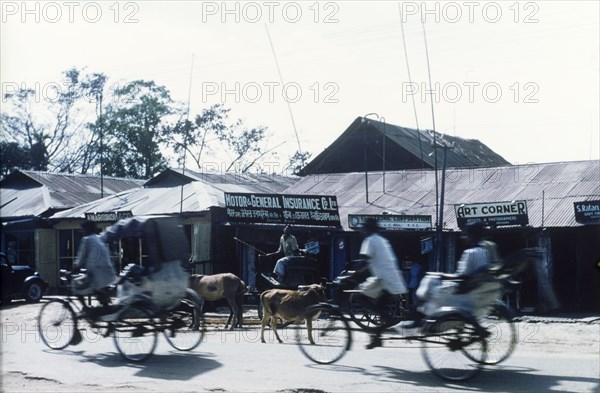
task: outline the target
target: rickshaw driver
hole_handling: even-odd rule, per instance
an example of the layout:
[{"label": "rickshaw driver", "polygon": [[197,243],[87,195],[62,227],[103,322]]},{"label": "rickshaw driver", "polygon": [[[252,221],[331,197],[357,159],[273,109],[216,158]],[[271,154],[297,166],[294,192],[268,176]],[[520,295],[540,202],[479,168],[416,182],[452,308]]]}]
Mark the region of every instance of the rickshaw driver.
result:
[{"label": "rickshaw driver", "polygon": [[291,234],[291,229],[289,225],[286,225],[283,230],[283,234],[280,238],[279,247],[277,251],[267,254],[268,257],[278,254],[282,254],[285,256],[278,260],[274,268],[273,273],[279,282],[283,282],[285,280],[287,272],[287,265],[292,262],[294,256],[298,256],[305,251],[299,248],[296,237]]},{"label": "rickshaw driver", "polygon": [[[391,295],[407,294],[407,290],[405,282],[400,272],[397,259],[389,241],[378,233],[382,229],[377,220],[368,216],[362,224],[362,230],[364,234],[364,238],[359,253],[361,258],[368,261],[368,268],[372,275],[359,287],[363,294],[375,300],[375,311],[383,318],[388,318],[384,308],[386,299]],[[380,338],[383,328],[375,331],[371,338],[371,342],[365,348],[370,349],[378,347],[382,345]]]},{"label": "rickshaw driver", "polygon": [[[81,241],[76,260],[73,267],[73,274],[72,285],[72,292],[76,295],[83,306],[83,314],[89,313],[91,309],[87,305],[84,299],[84,295],[95,295],[102,305],[107,305],[111,298],[102,290],[115,281],[117,277],[111,262],[109,249],[97,234],[97,227],[94,221],[86,220],[81,225],[84,235]],[[77,274],[83,267],[87,271],[82,274]]]}]

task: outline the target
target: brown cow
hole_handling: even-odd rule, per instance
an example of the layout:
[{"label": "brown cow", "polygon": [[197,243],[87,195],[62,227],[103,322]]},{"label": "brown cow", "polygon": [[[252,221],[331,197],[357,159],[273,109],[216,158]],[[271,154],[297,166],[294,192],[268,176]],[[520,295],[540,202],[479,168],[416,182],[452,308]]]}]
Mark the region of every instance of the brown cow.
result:
[{"label": "brown cow", "polygon": [[246,287],[244,282],[238,277],[231,273],[223,273],[212,275],[191,275],[189,281],[189,287],[198,293],[198,295],[207,301],[215,301],[224,298],[226,299],[230,308],[230,314],[227,322],[225,328],[229,326],[231,331],[236,327],[242,327],[243,317],[243,300]]},{"label": "brown cow", "polygon": [[[326,301],[326,298],[323,286],[318,284],[312,284],[305,286],[299,286],[300,290],[271,289],[266,291],[261,294],[260,300],[263,310],[263,317],[261,323],[261,342],[265,343],[264,336],[264,328],[268,323],[273,330],[278,341],[282,343],[277,331],[278,318],[285,322],[291,322],[300,323],[304,320],[302,314],[305,308],[311,305]],[[311,344],[315,344],[312,337],[312,321],[318,317],[318,314],[306,318],[308,336]]]}]

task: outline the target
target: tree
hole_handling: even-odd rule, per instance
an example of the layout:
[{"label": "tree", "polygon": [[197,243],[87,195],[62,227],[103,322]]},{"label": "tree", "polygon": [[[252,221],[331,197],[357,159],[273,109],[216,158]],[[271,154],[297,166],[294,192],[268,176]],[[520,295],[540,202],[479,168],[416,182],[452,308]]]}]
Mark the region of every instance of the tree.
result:
[{"label": "tree", "polygon": [[30,168],[30,152],[15,142],[8,142],[0,141],[0,177],[4,177],[14,170],[21,168],[23,169]]},{"label": "tree", "polygon": [[306,164],[312,155],[312,154],[308,152],[303,152],[297,151],[289,158],[288,168],[289,169],[285,172],[297,175],[300,171]]},{"label": "tree", "polygon": [[97,133],[102,128],[106,152],[103,164],[103,171],[105,175],[122,177],[149,178],[167,167],[167,160],[160,151],[161,143],[170,127],[168,117],[179,112],[166,87],[157,85],[152,81],[137,80],[115,90],[114,99],[108,106],[106,113],[101,116],[95,124],[90,127]]},{"label": "tree", "polygon": [[73,68],[63,72],[63,84],[50,84],[41,92],[26,88],[20,88],[13,92],[7,93],[3,97],[6,104],[0,117],[0,123],[2,131],[2,139],[8,143],[15,143],[24,151],[28,153],[29,159],[21,165],[28,165],[22,169],[72,171],[79,167],[73,156],[73,152],[79,152],[89,141],[80,136],[85,135],[84,121],[79,115],[80,111],[86,104],[86,86],[102,74],[84,75],[79,69]]},{"label": "tree", "polygon": [[70,141],[76,143],[69,143],[66,152],[60,161],[55,164],[60,172],[67,172],[71,173],[75,172],[86,174],[94,169],[99,170],[102,159],[102,154],[103,146],[102,139],[103,135],[102,130],[102,122],[98,120],[102,114],[102,110],[104,101],[104,92],[107,80],[107,76],[101,73],[93,73],[84,77],[81,82],[81,88],[87,102],[95,104],[95,112],[96,118],[95,122],[87,124],[85,128],[79,131],[75,142],[75,134]]},{"label": "tree", "polygon": [[179,156],[179,165],[183,164],[182,159],[185,155],[191,157],[198,169],[202,169],[205,153],[213,155],[214,151],[211,146],[217,136],[227,128],[225,121],[227,121],[229,109],[225,109],[222,105],[216,104],[207,109],[203,109],[202,113],[196,116],[194,121],[185,120],[181,120],[172,128],[165,133],[165,142],[172,147],[174,152]]},{"label": "tree", "polygon": [[185,154],[192,159],[196,166],[201,171],[207,167],[206,163],[212,160],[221,160],[225,165],[222,169],[226,172],[233,172],[246,173],[253,169],[262,170],[261,161],[273,154],[271,149],[266,149],[266,127],[260,126],[252,128],[245,127],[240,119],[233,121],[229,118],[230,109],[224,108],[221,104],[216,104],[202,111],[193,121],[185,120],[180,121],[168,133],[168,144],[172,146],[175,153],[181,157]]}]

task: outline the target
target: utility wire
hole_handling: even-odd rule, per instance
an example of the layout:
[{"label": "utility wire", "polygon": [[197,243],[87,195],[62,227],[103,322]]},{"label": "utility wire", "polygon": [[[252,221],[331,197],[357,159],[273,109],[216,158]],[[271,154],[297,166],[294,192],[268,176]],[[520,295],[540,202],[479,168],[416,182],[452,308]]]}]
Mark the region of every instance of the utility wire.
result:
[{"label": "utility wire", "polygon": [[[423,151],[421,141],[421,133],[419,127],[415,99],[414,94],[412,94],[412,101],[415,120],[416,126],[417,135],[419,143],[419,147],[421,164],[421,169],[424,169]],[[399,3],[400,21],[401,29],[402,33],[403,43],[404,50],[406,62],[409,82],[412,87],[412,81],[409,62],[407,50],[406,46],[406,42],[404,28],[404,24],[402,15],[401,7]]]},{"label": "utility wire", "polygon": [[[265,23],[265,27],[274,58],[282,87],[285,85],[276,54],[272,41],[267,25]],[[302,154],[302,150],[298,133],[289,100],[285,99],[290,116],[292,124],[295,134],[298,146],[299,153]]]}]

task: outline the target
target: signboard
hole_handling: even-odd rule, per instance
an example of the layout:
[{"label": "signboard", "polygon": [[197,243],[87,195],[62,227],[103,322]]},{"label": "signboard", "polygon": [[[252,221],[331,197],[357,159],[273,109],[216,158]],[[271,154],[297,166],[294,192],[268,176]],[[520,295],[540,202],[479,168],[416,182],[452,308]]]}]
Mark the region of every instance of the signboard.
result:
[{"label": "signboard", "polygon": [[575,216],[576,222],[580,223],[587,224],[591,223],[600,224],[600,201],[586,201],[584,202],[574,202]]},{"label": "signboard", "polygon": [[99,222],[115,222],[121,219],[131,218],[133,215],[131,211],[119,211],[115,212],[107,212],[89,213],[85,213],[85,218],[92,221]]},{"label": "signboard", "polygon": [[426,238],[421,238],[420,242],[421,248],[421,254],[426,254],[432,251],[433,249],[433,237],[424,237]]},{"label": "signboard", "polygon": [[225,193],[225,198],[226,214],[230,222],[255,223],[283,223],[309,225],[332,226],[340,226],[340,221],[336,196],[298,195],[266,194],[236,193]]},{"label": "signboard", "polygon": [[318,241],[309,241],[304,245],[304,249],[307,253],[314,254],[319,254],[320,250],[320,245]]},{"label": "signboard", "polygon": [[518,201],[482,203],[474,204],[465,204],[455,205],[455,210],[458,226],[462,228],[469,223],[479,221],[491,226],[514,225],[528,225],[527,203],[523,199]]},{"label": "signboard", "polygon": [[376,219],[381,227],[387,230],[404,230],[408,229],[417,230],[424,230],[432,228],[432,221],[431,216],[425,215],[388,215],[390,214],[382,215],[354,215],[350,214],[348,217],[348,224],[351,229],[359,229],[363,221],[367,218],[372,218]]}]

